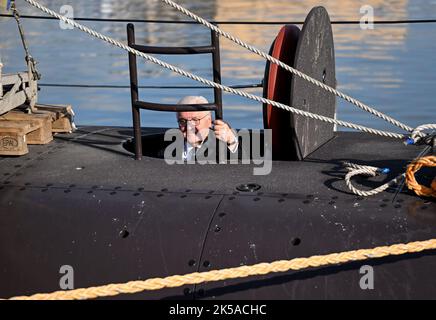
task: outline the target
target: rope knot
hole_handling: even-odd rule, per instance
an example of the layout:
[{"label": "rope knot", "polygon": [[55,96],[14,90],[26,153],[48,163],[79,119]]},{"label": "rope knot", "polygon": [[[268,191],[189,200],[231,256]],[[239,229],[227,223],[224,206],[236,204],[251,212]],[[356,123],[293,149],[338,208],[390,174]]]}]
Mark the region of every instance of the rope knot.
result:
[{"label": "rope knot", "polygon": [[433,145],[436,138],[436,133],[426,134],[422,131],[427,130],[436,130],[436,124],[425,124],[417,127],[413,130],[410,136],[405,142],[406,145],[418,144],[422,144]]}]

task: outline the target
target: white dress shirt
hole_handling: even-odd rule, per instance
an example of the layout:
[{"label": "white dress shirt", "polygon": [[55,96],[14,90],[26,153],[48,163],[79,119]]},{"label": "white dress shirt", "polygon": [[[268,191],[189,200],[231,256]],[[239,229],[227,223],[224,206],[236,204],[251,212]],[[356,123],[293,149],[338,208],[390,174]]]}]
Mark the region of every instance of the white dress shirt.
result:
[{"label": "white dress shirt", "polygon": [[[183,156],[183,160],[188,161],[196,160],[195,159],[195,155],[196,151],[195,149],[201,148],[205,140],[203,140],[201,144],[197,147],[192,146],[190,143],[185,140]],[[231,153],[233,153],[237,152],[239,143],[237,136],[235,134],[234,139],[235,143],[231,145],[228,145],[228,149],[229,149]]]}]

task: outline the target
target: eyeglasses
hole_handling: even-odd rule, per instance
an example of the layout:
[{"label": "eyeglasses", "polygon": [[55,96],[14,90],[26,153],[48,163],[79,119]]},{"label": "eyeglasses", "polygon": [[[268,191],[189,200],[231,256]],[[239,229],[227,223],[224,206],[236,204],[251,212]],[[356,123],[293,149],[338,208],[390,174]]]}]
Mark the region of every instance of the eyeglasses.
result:
[{"label": "eyeglasses", "polygon": [[207,114],[201,118],[184,119],[178,119],[178,122],[181,127],[185,127],[186,126],[188,122],[192,122],[196,125],[198,125],[202,119],[203,119],[209,115],[210,114]]}]

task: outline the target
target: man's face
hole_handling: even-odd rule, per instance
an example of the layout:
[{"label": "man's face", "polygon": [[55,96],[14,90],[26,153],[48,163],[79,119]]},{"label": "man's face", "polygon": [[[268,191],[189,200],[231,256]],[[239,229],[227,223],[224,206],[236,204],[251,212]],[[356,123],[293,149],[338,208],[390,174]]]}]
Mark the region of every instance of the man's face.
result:
[{"label": "man's face", "polygon": [[197,111],[193,112],[180,112],[177,114],[177,118],[179,125],[179,129],[183,132],[184,136],[191,145],[195,147],[199,146],[205,140],[209,133],[209,128],[211,128],[212,122],[211,116],[209,111]]}]

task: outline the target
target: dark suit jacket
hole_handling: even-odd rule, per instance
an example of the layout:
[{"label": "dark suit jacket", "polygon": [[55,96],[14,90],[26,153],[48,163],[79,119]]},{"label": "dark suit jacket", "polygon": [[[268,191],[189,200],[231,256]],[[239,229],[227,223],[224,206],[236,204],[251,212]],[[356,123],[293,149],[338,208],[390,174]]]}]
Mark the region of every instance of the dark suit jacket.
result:
[{"label": "dark suit jacket", "polygon": [[[196,149],[196,160],[198,161],[205,160],[203,161],[209,160],[209,161],[213,160],[217,163],[221,162],[220,160],[228,161],[233,159],[238,160],[242,160],[244,156],[244,158],[249,160],[249,155],[244,151],[243,146],[241,142],[241,138],[239,136],[239,144],[236,152],[232,154],[226,143],[215,138],[215,146],[206,139],[206,140],[201,147]],[[157,156],[159,158],[164,158],[165,151],[167,147],[174,143],[172,142],[165,141],[164,146],[158,151]],[[179,160],[183,159],[183,154],[176,155],[176,151],[173,149],[172,156],[173,159]],[[220,153],[222,154],[220,159]]]}]

